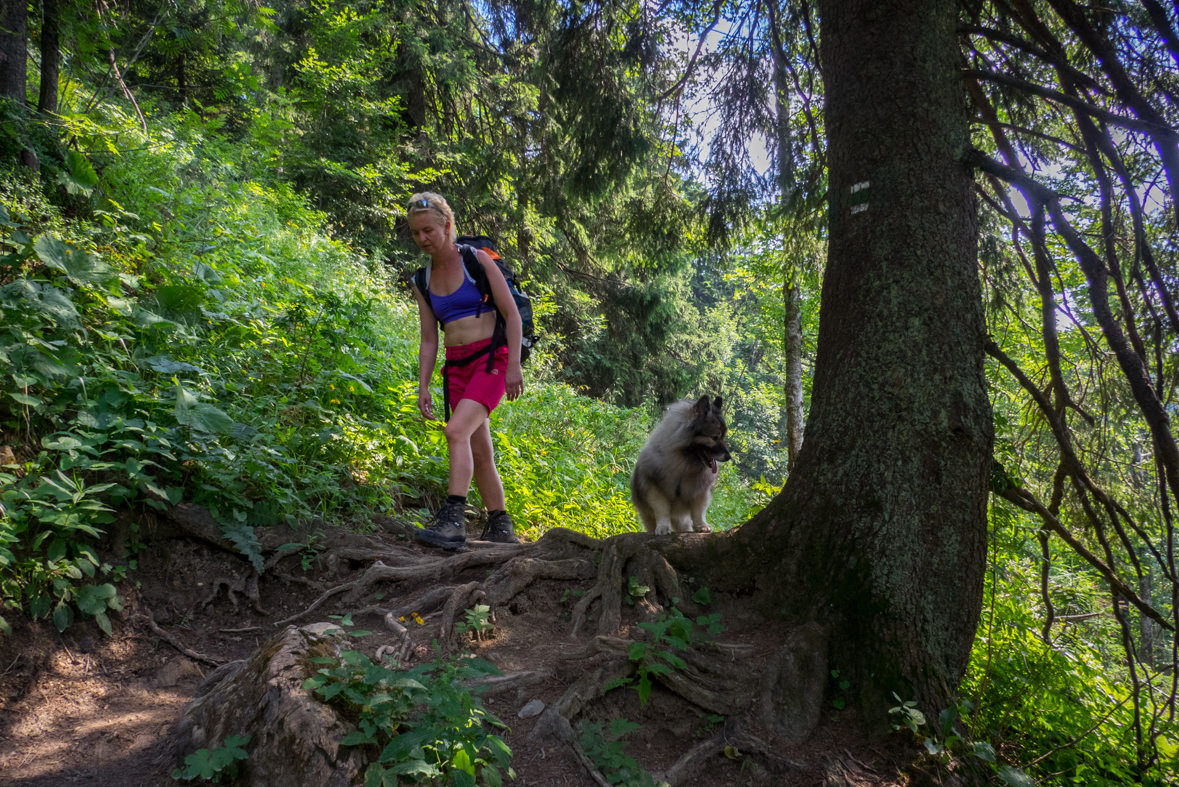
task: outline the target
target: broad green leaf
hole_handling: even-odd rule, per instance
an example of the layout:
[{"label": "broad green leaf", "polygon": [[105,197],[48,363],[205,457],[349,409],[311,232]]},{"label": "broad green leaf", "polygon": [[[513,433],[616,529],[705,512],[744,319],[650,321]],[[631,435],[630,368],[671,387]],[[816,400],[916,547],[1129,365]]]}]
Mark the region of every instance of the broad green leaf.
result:
[{"label": "broad green leaf", "polygon": [[366,770],[363,785],[363,787],[383,787],[385,768],[378,763],[371,763]]},{"label": "broad green leaf", "polygon": [[424,778],[431,778],[440,774],[439,768],[420,759],[416,759],[401,763],[389,769],[390,773],[409,776],[420,776]]},{"label": "broad green leaf", "polygon": [[179,372],[189,371],[194,372],[201,372],[200,368],[190,363],[177,361],[166,356],[161,356],[157,355],[146,359],[144,363],[154,370],[162,374],[169,375],[173,375]]},{"label": "broad green leaf", "polygon": [[99,183],[99,178],[91,163],[83,153],[75,150],[71,150],[66,153],[64,160],[66,171],[59,174],[59,181],[63,183],[70,194],[88,196]]},{"label": "broad green leaf", "polygon": [[234,425],[233,419],[221,410],[211,404],[199,402],[196,397],[182,386],[177,384],[174,411],[177,422],[181,424],[204,432],[217,434],[228,434]]},{"label": "broad green leaf", "polygon": [[977,741],[973,743],[972,754],[980,759],[990,763],[996,763],[996,754],[991,744],[983,741]]},{"label": "broad green leaf", "polygon": [[341,745],[349,746],[366,745],[376,742],[372,736],[360,731],[355,731],[344,737],[340,742]]},{"label": "broad green leaf", "polygon": [[451,762],[452,768],[458,769],[471,777],[471,785],[474,786],[474,780],[475,768],[470,756],[465,749],[460,748],[453,756]]},{"label": "broad green leaf", "polygon": [[46,266],[63,272],[73,284],[80,286],[87,285],[107,285],[117,281],[117,273],[93,254],[67,245],[55,236],[50,234],[44,234],[33,245],[38,256]]},{"label": "broad green leaf", "polygon": [[19,403],[31,407],[37,407],[43,404],[43,399],[39,396],[21,393],[9,392],[9,396],[14,399]]},{"label": "broad green leaf", "polygon": [[201,749],[189,755],[185,759],[185,765],[188,766],[183,772],[186,778],[190,779],[197,777],[206,780],[212,779],[216,774],[216,770],[210,765],[210,756],[211,752],[207,749]]},{"label": "broad green leaf", "polygon": [[481,769],[480,773],[483,783],[489,787],[502,787],[503,783],[502,777],[498,769],[492,765],[487,765]]},{"label": "broad green leaf", "polygon": [[38,592],[30,597],[29,602],[29,613],[31,618],[35,620],[43,618],[49,613],[51,606],[50,599],[42,593]]},{"label": "broad green leaf", "polygon": [[1035,787],[1035,780],[1030,777],[1026,772],[1019,768],[1007,765],[999,766],[998,772],[999,778],[1010,787]]},{"label": "broad green leaf", "polygon": [[46,560],[51,563],[56,563],[66,556],[67,549],[67,545],[65,541],[55,538],[50,543],[46,553]]},{"label": "broad green leaf", "polygon": [[403,734],[392,740],[383,750],[379,758],[380,762],[399,762],[408,758],[415,749],[419,749],[421,745],[427,738],[430,730],[417,729]]},{"label": "broad green leaf", "polygon": [[66,434],[59,436],[44,436],[41,441],[43,447],[54,450],[73,451],[83,447],[83,442],[77,438],[71,435]]},{"label": "broad green leaf", "polygon": [[73,622],[73,611],[67,602],[61,600],[55,607],[53,613],[53,621],[55,626],[59,632],[66,630]]}]

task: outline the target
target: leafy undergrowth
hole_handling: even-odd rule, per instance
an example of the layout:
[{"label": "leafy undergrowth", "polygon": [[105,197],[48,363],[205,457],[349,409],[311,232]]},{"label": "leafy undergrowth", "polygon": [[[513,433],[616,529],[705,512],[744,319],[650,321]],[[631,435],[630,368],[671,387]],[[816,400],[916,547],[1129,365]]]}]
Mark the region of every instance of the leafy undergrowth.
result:
[{"label": "leafy undergrowth", "polygon": [[[1029,780],[1010,784],[1046,784],[1108,786],[1136,783],[1162,786],[1179,783],[1179,726],[1172,710],[1162,703],[1147,702],[1135,708],[1130,671],[1116,652],[1103,651],[1099,643],[1117,643],[1117,623],[1108,611],[1109,597],[1085,566],[1060,560],[1053,566],[1052,591],[1057,604],[1055,625],[1045,633],[1045,615],[1037,597],[1026,590],[1038,584],[1040,567],[1039,545],[1033,541],[1038,526],[1023,521],[1015,511],[996,505],[991,516],[998,549],[1006,559],[996,561],[986,578],[985,605],[961,696],[966,700],[959,725],[977,745],[987,745],[1010,761],[1024,763]],[[1139,666],[1136,679],[1161,689],[1144,696],[1167,696],[1171,675]],[[924,741],[943,742],[948,734],[933,724],[922,735]],[[1141,734],[1153,758],[1137,763],[1133,757]]]},{"label": "leafy undergrowth", "polygon": [[[157,123],[149,140],[127,118],[108,106],[75,129],[90,157],[71,153],[55,181],[48,165],[42,183],[19,171],[0,174],[0,416],[0,598],[6,607],[68,627],[77,611],[107,625],[106,612],[120,604],[112,583],[132,571],[141,540],[131,512],[194,501],[207,507],[237,549],[262,568],[254,527],[343,514],[363,523],[370,512],[425,514],[446,492],[446,463],[442,424],[423,422],[416,409],[417,314],[397,271],[330,236],[325,215],[310,208],[287,184],[252,181],[235,162],[249,161],[246,148],[221,138],[190,112]],[[520,533],[534,538],[557,524],[601,536],[636,529],[626,479],[651,420],[643,413],[593,401],[543,377],[550,365],[542,351],[528,371],[528,394],[496,411],[492,426],[511,511]],[[712,516],[723,527],[739,523],[765,498],[725,469]],[[93,546],[122,517],[128,526],[126,560],[101,561]]]},{"label": "leafy undergrowth", "polygon": [[[450,782],[459,787],[474,787],[477,780],[486,787],[501,787],[505,776],[515,781],[516,775],[510,764],[512,751],[498,734],[491,734],[488,729],[506,729],[506,725],[486,710],[479,698],[459,684],[462,679],[500,673],[495,666],[483,660],[439,655],[432,663],[422,664],[407,670],[395,670],[357,650],[345,649],[338,658],[322,657],[311,660],[322,667],[303,686],[356,719],[358,730],[341,740],[343,746],[370,746],[379,749],[379,756],[365,769],[364,784],[369,787],[398,783],[398,776],[426,783]],[[350,632],[354,635],[364,635],[368,632]]]}]

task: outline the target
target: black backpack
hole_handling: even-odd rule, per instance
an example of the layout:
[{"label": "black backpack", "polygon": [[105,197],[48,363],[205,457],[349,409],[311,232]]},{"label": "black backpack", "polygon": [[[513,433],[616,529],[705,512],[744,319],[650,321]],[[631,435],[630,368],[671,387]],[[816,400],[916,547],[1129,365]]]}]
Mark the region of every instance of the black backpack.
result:
[{"label": "black backpack", "polygon": [[[537,339],[531,298],[520,288],[517,276],[504,262],[491,239],[486,236],[459,236],[456,240],[468,275],[473,281],[485,305],[496,308],[484,267],[478,260],[476,250],[481,249],[495,261],[506,281],[521,318],[522,326],[521,353],[521,363],[526,362]],[[448,367],[465,365],[487,354],[487,371],[492,370],[496,349],[506,344],[506,322],[502,313],[497,309],[496,324],[491,343],[486,350],[456,362],[447,362],[443,365],[445,418],[449,421],[450,409],[448,383]],[[429,287],[430,271],[428,266],[417,269],[412,279],[429,307],[433,309]],[[483,313],[482,305],[476,315]]]}]

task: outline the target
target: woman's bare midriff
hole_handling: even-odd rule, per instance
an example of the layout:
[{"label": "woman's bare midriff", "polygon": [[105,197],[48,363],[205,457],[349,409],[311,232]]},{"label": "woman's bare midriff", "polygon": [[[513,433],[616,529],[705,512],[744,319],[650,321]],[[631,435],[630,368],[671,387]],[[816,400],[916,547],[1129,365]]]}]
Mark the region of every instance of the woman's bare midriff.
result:
[{"label": "woman's bare midriff", "polygon": [[444,345],[450,347],[469,344],[491,338],[494,332],[496,311],[493,307],[489,307],[482,315],[465,317],[446,324],[444,332]]}]

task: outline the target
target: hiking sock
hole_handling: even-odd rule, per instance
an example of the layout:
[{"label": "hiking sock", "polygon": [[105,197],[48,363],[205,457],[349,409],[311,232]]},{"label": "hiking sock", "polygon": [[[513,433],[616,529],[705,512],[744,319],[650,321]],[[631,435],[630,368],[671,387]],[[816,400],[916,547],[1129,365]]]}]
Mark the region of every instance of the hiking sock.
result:
[{"label": "hiking sock", "polygon": [[448,505],[457,503],[459,504],[466,505],[467,499],[467,495],[462,495],[462,496],[450,494],[447,499],[446,504]]},{"label": "hiking sock", "polygon": [[489,520],[493,518],[498,514],[504,514],[508,513],[504,510],[493,510],[489,512],[489,517],[488,515]]}]

